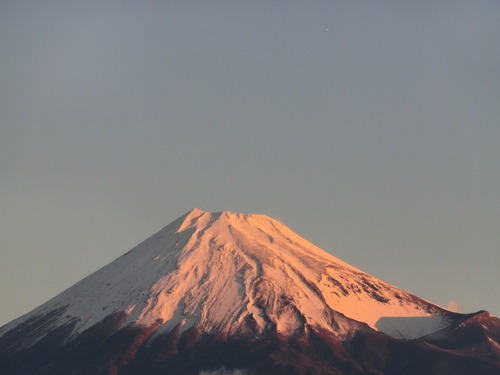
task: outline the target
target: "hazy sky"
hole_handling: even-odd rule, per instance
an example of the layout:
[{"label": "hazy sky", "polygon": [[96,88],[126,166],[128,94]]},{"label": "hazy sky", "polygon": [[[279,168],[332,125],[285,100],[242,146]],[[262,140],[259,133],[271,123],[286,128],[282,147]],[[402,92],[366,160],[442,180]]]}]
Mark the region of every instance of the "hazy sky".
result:
[{"label": "hazy sky", "polygon": [[122,254],[193,207],[204,210],[267,214],[283,222],[296,232],[341,259],[385,281],[446,307],[451,300],[466,312],[486,309],[500,317],[500,4],[499,0],[451,1],[320,1],[274,0],[188,1],[4,1],[0,2],[0,312],[0,325],[25,313]]}]

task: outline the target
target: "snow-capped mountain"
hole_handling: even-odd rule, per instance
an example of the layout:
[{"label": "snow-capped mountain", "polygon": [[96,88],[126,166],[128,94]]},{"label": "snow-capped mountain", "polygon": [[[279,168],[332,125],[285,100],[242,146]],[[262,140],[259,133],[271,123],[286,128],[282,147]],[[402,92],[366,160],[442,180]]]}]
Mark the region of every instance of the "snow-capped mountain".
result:
[{"label": "snow-capped mountain", "polygon": [[[236,214],[228,212],[209,213],[194,209],[149,238],[130,251],[29,313],[0,328],[0,374],[38,373],[43,374],[73,373],[78,374],[194,373],[228,367],[263,373],[371,373],[367,360],[359,357],[368,350],[364,346],[373,339],[380,346],[411,342],[415,352],[431,350],[441,355],[435,363],[452,363],[448,356],[459,356],[466,366],[477,366],[487,373],[498,370],[496,351],[482,348],[481,355],[473,352],[450,354],[448,340],[456,330],[477,315],[456,314],[379,280],[330,255],[302,238],[281,223],[266,216]],[[483,333],[498,346],[498,332],[490,329]],[[489,316],[487,323],[498,328],[498,319]],[[376,373],[385,373],[385,367],[379,366]],[[22,360],[28,356],[32,359],[28,364]],[[193,366],[184,363],[189,357]]]}]

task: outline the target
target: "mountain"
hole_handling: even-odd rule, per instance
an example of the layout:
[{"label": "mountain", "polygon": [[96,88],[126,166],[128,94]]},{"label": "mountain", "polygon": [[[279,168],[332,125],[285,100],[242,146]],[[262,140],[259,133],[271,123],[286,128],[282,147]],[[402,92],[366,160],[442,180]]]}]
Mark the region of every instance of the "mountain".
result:
[{"label": "mountain", "polygon": [[0,373],[5,375],[48,374],[219,374],[500,374],[500,337],[499,320],[484,312],[469,315],[454,313],[381,281],[332,256],[300,237],[283,224],[266,216],[236,214],[228,212],[209,213],[193,209],[128,252],[29,313],[0,328]]}]

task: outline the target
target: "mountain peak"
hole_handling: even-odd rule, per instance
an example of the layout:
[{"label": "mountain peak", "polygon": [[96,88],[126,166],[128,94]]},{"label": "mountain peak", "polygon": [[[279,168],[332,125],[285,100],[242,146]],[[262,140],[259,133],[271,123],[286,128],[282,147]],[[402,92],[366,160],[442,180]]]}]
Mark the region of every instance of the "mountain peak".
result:
[{"label": "mountain peak", "polygon": [[236,213],[228,211],[224,211],[208,212],[195,208],[194,208],[179,218],[182,219],[183,223],[182,227],[188,227],[193,225],[198,221],[201,223],[198,225],[203,225],[207,223],[206,221],[199,219],[208,219],[208,222],[212,222],[219,220],[223,220],[229,224],[238,222],[243,221],[248,221],[250,218],[254,224],[260,221],[265,222],[272,222],[277,223],[282,226],[283,224],[268,216],[264,215],[252,214]]},{"label": "mountain peak", "polygon": [[[255,240],[273,243],[275,237],[283,237],[292,242],[292,237],[299,242],[305,242],[284,224],[267,216],[263,215],[235,213],[229,211],[207,212],[197,209],[193,209],[184,215],[175,222],[178,226],[176,232],[180,234],[186,232],[185,236],[191,237],[195,232],[199,236],[211,234],[212,240],[216,238],[221,242],[230,243],[235,246],[239,246],[235,241],[244,234],[251,237]],[[318,249],[321,254],[324,251]],[[313,244],[307,243],[308,246]]]}]

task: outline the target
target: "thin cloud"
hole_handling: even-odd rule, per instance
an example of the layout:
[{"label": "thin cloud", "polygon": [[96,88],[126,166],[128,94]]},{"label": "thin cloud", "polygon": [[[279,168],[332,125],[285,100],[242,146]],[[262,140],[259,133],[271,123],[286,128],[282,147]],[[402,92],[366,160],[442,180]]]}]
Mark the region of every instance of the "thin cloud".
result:
[{"label": "thin cloud", "polygon": [[448,310],[453,312],[462,313],[464,312],[464,310],[462,306],[458,304],[458,302],[454,300],[450,300],[447,306],[447,308]]}]

